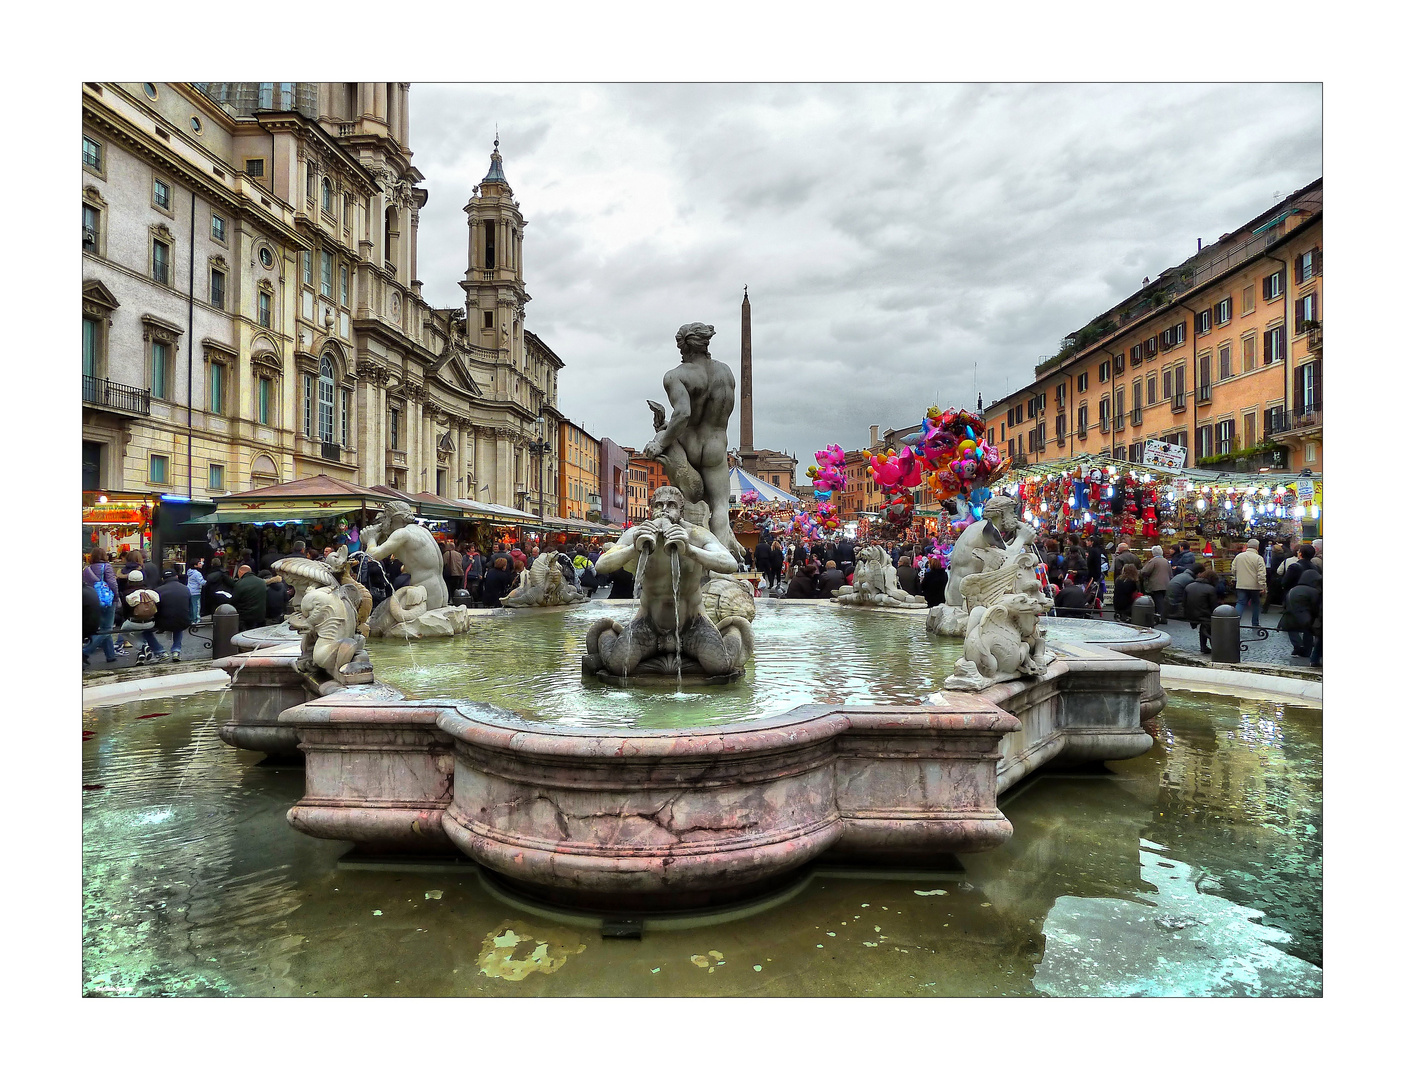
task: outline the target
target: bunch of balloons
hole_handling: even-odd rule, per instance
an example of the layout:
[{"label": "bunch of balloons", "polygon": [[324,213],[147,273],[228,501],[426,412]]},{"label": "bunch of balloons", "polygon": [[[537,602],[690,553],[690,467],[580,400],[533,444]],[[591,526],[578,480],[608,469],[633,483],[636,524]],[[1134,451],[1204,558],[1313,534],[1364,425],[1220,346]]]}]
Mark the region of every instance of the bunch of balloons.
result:
[{"label": "bunch of balloons", "polygon": [[836,444],[832,444],[814,454],[817,466],[810,466],[807,470],[807,476],[813,481],[817,501],[824,502],[830,500],[836,492],[842,492],[847,485],[847,477],[844,471],[845,452],[842,447]]},{"label": "bunch of balloons", "polygon": [[814,521],[824,530],[834,530],[841,528],[841,523],[836,506],[831,502],[819,502],[813,516]]},{"label": "bunch of balloons", "polygon": [[749,489],[741,493],[740,502],[743,506],[750,507],[755,505],[759,500],[758,492],[753,489]]},{"label": "bunch of balloons", "polygon": [[984,439],[985,425],[979,417],[962,410],[947,410],[940,412],[934,407],[927,411],[913,451],[915,457],[920,458],[926,475],[921,479],[942,499],[958,496],[968,499],[974,489],[988,486],[1007,469],[998,449]]}]

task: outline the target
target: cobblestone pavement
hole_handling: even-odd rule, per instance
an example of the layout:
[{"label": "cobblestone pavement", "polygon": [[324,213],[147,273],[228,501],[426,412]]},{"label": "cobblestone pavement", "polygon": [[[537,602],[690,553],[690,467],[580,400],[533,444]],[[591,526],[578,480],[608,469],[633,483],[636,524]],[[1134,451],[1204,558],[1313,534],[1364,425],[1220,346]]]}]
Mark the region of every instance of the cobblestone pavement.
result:
[{"label": "cobblestone pavement", "polygon": [[[1275,630],[1282,615],[1281,609],[1261,613],[1260,626],[1269,629],[1268,639],[1262,641],[1249,636],[1251,632],[1247,611],[1242,621],[1241,641],[1247,642],[1249,648],[1240,655],[1244,662],[1285,666],[1308,666],[1306,658],[1292,657],[1292,643],[1287,633]],[[1199,642],[1198,631],[1182,620],[1173,619],[1160,628],[1172,637],[1172,648],[1195,655],[1199,653]]]},{"label": "cobblestone pavement", "polygon": [[[142,646],[142,635],[138,632],[114,635],[114,643],[124,638],[131,643],[126,653],[119,655],[109,664],[100,646],[92,652],[83,668],[84,672],[93,672],[119,670],[136,666],[136,658]],[[184,632],[181,655],[182,661],[209,660],[212,656],[212,626],[208,619]],[[162,648],[169,654],[172,636],[168,633],[157,632],[156,637]],[[163,665],[157,663],[145,665],[158,672]]]}]

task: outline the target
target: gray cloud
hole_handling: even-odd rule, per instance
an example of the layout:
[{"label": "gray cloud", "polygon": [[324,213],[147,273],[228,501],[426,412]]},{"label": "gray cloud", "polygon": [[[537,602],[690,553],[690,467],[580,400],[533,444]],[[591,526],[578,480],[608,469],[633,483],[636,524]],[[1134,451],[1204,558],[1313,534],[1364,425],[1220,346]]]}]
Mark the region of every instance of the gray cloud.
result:
[{"label": "gray cloud", "polygon": [[645,397],[659,398],[661,373],[677,359],[672,335],[680,323],[700,319],[717,325],[713,356],[737,365],[742,283],[749,284],[753,307],[757,440],[803,459],[830,441],[860,446],[870,424],[910,424],[929,403],[973,405],[978,387],[989,400],[1027,382],[1039,357],[1056,351],[1061,337],[1194,251],[1197,236],[1210,242],[1321,173],[1321,93],[1317,85],[428,85],[412,91],[412,146],[431,198],[421,218],[419,273],[432,304],[457,307],[466,257],[464,205],[487,168],[495,122],[501,131],[505,171],[527,218],[524,257],[529,292],[528,325],[563,357],[560,408],[596,435],[639,446],[651,432]]}]

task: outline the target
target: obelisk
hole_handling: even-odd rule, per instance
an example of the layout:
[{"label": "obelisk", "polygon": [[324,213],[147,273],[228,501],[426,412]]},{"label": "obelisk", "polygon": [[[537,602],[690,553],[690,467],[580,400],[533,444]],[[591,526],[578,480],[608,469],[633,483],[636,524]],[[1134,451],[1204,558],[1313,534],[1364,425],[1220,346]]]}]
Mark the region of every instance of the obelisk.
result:
[{"label": "obelisk", "polygon": [[744,286],[744,294],[741,310],[741,372],[740,406],[741,411],[740,450],[743,455],[750,455],[753,450],[752,379],[751,312],[746,286]]}]

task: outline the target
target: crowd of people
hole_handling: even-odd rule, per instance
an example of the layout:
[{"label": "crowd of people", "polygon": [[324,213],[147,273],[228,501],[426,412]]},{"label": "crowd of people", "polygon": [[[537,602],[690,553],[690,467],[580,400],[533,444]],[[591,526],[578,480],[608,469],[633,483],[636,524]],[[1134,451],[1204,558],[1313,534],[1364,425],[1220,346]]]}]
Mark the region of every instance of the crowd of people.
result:
[{"label": "crowd of people", "polygon": [[[1322,651],[1322,540],[1300,546],[1294,553],[1286,542],[1261,541],[1248,539],[1223,576],[1205,563],[1188,542],[1152,547],[1145,563],[1123,542],[1110,555],[1100,539],[1042,537],[1035,544],[1041,577],[1060,617],[1102,617],[1109,602],[1113,619],[1128,621],[1139,596],[1151,598],[1159,623],[1180,618],[1198,628],[1201,651],[1209,653],[1210,615],[1222,603],[1231,603],[1257,627],[1267,607],[1282,606],[1279,628],[1289,633],[1294,653],[1320,666]],[[83,659],[100,648],[109,662],[137,647],[131,637],[140,637],[138,664],[180,659],[184,633],[220,604],[232,604],[238,612],[240,631],[281,621],[295,590],[271,566],[288,553],[269,551],[255,564],[252,551],[229,552],[160,570],[144,549],[127,550],[118,566],[104,550],[94,547],[83,566]],[[484,552],[471,542],[443,542],[443,576],[451,598],[462,590],[471,606],[497,607],[508,593],[526,583],[529,568],[544,551],[555,557],[566,580],[592,596],[626,600],[634,595],[633,575],[624,569],[597,576],[598,543],[520,547],[501,540]],[[857,547],[847,538],[807,544],[803,539],[762,536],[743,567],[761,574],[772,598],[827,599],[853,580]],[[893,543],[888,549],[901,587],[933,607],[944,601],[948,577],[934,539],[921,543]],[[410,581],[404,568],[392,557],[361,576],[376,603]],[[320,560],[333,552],[329,546],[319,554],[297,540],[291,555]],[[170,650],[163,649],[157,634],[170,634]]]}]

